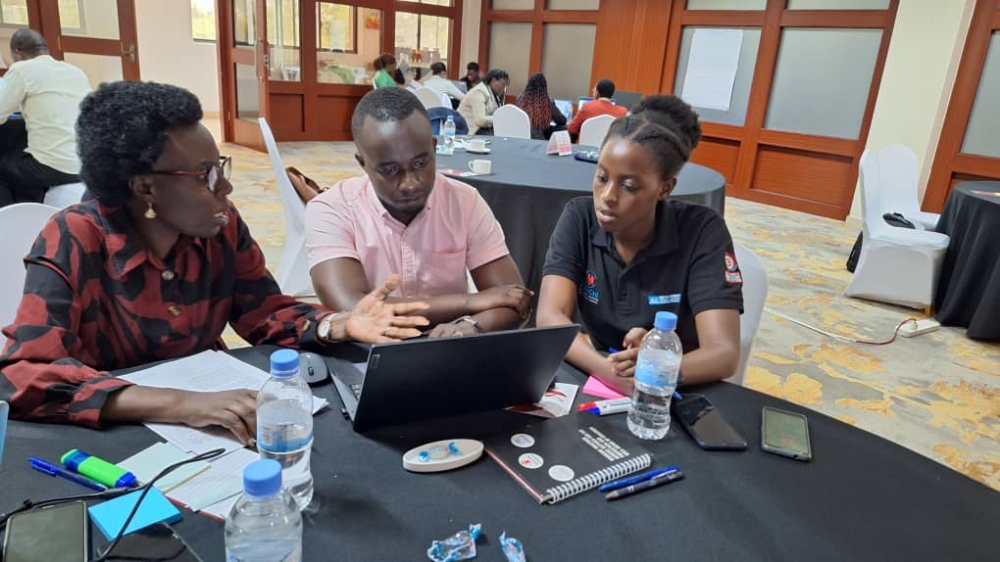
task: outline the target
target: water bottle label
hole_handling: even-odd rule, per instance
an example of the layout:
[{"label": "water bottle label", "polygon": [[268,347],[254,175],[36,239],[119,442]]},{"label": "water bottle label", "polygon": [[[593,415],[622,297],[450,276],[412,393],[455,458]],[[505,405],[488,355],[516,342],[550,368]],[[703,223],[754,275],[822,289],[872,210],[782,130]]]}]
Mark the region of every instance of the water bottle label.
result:
[{"label": "water bottle label", "polygon": [[[301,546],[299,546],[285,556],[284,556],[279,559],[275,559],[275,562],[301,562]],[[239,556],[228,549],[226,549],[226,562],[245,562]]]},{"label": "water bottle label", "polygon": [[679,368],[679,364],[659,364],[640,354],[637,360],[635,372],[635,378],[637,382],[657,387],[672,387],[676,385],[676,381]]},{"label": "water bottle label", "polygon": [[312,440],[312,434],[305,437],[301,437],[301,427],[293,424],[282,424],[280,425],[261,425],[258,429],[257,444],[258,448],[271,452],[287,452],[300,450],[311,446]]}]

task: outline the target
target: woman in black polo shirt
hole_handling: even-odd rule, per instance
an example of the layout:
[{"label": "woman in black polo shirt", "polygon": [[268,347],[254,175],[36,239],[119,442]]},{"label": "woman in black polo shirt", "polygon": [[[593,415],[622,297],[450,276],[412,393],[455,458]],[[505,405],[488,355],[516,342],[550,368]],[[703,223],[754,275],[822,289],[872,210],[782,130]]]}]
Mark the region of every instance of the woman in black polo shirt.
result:
[{"label": "woman in black polo shirt", "polygon": [[732,240],[723,219],[709,207],[666,199],[676,186],[676,176],[702,135],[697,116],[689,105],[674,96],[650,96],[638,104],[631,115],[614,121],[602,146],[593,184],[594,196],[577,198],[567,204],[550,240],[538,306],[538,326],[570,324],[577,309],[591,341],[580,334],[566,355],[569,362],[630,396],[635,363],[641,339],[651,327],[656,311],[668,310],[678,314],[677,331],[685,350],[681,368],[683,384],[710,382],[731,376],[738,366],[740,345],[739,316],[742,311],[742,279],[735,257]]}]

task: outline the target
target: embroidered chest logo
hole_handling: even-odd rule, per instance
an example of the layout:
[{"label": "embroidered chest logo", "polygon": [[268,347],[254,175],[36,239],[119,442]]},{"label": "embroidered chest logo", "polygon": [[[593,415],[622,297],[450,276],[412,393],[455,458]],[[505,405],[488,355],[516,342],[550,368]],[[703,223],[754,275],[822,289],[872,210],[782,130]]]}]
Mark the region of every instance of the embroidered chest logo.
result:
[{"label": "embroidered chest logo", "polygon": [[726,282],[732,284],[742,284],[742,278],[739,267],[734,254],[730,252],[726,252],[725,257],[725,269],[726,267],[725,276]]},{"label": "embroidered chest logo", "polygon": [[585,276],[585,280],[584,284],[581,288],[581,293],[587,301],[593,304],[598,304],[599,300],[599,292],[596,288],[596,286],[598,279],[595,272],[591,270],[587,270]]}]

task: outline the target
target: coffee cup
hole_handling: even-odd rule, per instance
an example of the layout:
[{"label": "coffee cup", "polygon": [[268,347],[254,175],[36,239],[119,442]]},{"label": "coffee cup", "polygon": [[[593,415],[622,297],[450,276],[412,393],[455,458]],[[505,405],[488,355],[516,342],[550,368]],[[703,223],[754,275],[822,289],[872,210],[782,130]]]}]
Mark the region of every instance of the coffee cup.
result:
[{"label": "coffee cup", "polygon": [[467,144],[468,150],[476,152],[484,152],[486,149],[486,141],[483,139],[470,139]]},{"label": "coffee cup", "polygon": [[468,166],[470,170],[474,173],[479,174],[489,174],[491,171],[491,160],[477,159],[469,162]]}]

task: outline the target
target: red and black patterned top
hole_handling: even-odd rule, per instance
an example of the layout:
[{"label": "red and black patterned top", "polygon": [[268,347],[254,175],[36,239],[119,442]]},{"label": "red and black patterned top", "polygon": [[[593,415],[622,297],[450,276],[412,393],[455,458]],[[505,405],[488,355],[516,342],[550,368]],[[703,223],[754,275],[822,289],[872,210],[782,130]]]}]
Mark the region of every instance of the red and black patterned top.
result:
[{"label": "red and black patterned top", "polygon": [[14,418],[99,426],[100,411],[111,392],[130,384],[108,375],[109,371],[226,347],[220,337],[227,323],[252,345],[269,344],[291,347],[316,345],[316,321],[331,311],[286,297],[265,267],[264,256],[235,208],[230,207],[229,223],[212,238],[195,238],[182,235],[168,257],[162,260],[147,250],[124,207],[107,207],[93,200],[61,211],[46,224],[26,259],[26,288],[14,322],[2,332],[9,338],[0,358],[0,399],[9,401]]}]

